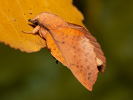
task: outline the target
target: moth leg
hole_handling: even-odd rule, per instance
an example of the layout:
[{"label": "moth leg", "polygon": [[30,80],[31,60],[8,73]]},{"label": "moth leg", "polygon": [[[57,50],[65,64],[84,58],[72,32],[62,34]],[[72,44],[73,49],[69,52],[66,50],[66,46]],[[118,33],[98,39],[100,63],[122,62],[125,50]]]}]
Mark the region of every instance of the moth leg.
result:
[{"label": "moth leg", "polygon": [[32,31],[32,32],[21,31],[24,33],[31,34],[35,34],[39,32],[40,26],[38,24]]},{"label": "moth leg", "polygon": [[40,26],[38,24],[32,31],[33,34],[35,34],[39,32]]},{"label": "moth leg", "polygon": [[56,63],[57,65],[59,61],[57,59],[53,56],[51,56],[55,59],[56,59]]},{"label": "moth leg", "polygon": [[56,64],[58,64],[58,60],[56,60]]},{"label": "moth leg", "polygon": [[46,36],[48,32],[47,30],[41,27],[39,30],[39,35],[46,40]]}]

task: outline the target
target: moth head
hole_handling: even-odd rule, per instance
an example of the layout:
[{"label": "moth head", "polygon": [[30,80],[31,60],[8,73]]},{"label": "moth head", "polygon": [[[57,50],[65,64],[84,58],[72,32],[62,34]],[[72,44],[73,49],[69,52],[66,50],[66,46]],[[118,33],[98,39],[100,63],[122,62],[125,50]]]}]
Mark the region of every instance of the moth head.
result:
[{"label": "moth head", "polygon": [[36,18],[35,20],[29,19],[28,21],[32,23],[36,26],[39,24],[38,20]]},{"label": "moth head", "polygon": [[47,12],[44,12],[40,13],[40,14],[35,16],[33,19],[29,19],[28,21],[34,24],[35,22],[35,24],[39,22],[41,23],[42,21],[48,17],[48,15],[49,15],[51,14]]}]

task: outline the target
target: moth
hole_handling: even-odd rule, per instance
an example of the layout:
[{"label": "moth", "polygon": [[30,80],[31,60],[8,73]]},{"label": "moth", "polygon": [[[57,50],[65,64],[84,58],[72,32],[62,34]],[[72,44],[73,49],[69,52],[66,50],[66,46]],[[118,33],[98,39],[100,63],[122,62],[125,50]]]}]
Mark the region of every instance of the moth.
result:
[{"label": "moth", "polygon": [[[67,22],[63,19],[55,14],[48,12],[43,12],[41,13],[32,19],[27,20],[36,26],[31,33],[34,34],[39,34],[42,38],[46,40],[47,46],[54,58],[55,58],[59,61],[65,66],[66,66],[70,69],[73,74],[81,84],[89,90],[92,91],[92,88],[94,84],[97,79],[98,73],[100,70],[103,74],[106,66],[106,59],[102,50],[101,51],[101,47],[97,41],[96,38],[91,35],[89,31],[82,26]],[[29,32],[24,32],[27,33]]]}]

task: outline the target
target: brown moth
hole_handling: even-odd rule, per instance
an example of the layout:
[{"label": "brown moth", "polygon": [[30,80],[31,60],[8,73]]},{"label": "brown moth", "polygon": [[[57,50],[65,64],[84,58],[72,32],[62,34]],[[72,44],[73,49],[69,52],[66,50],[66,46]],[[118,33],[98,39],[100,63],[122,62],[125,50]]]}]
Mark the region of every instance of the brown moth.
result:
[{"label": "brown moth", "polygon": [[106,59],[100,46],[95,37],[94,37],[83,27],[82,26],[66,22],[65,20],[58,16],[52,13],[46,12],[42,12],[34,18],[33,19],[29,19],[29,23],[30,22],[37,26],[33,29],[32,34],[38,34],[43,38],[46,40],[47,46],[54,58],[55,58],[59,61],[64,65],[68,67],[81,84],[89,90],[92,91],[92,88],[97,78],[98,73],[99,71],[103,73],[104,73],[105,68],[106,64]]}]

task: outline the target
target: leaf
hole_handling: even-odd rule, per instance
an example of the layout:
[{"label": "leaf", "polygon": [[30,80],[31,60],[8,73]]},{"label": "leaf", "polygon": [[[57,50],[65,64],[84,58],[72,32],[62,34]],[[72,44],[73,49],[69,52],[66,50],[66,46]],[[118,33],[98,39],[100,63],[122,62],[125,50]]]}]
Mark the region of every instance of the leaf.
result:
[{"label": "leaf", "polygon": [[94,84],[97,78],[97,75],[99,71],[103,72],[104,74],[105,66],[106,64],[104,55],[99,44],[93,36],[83,27],[82,26],[66,22],[65,20],[56,15],[52,13],[46,12],[42,12],[44,13],[41,13],[32,19],[28,20],[32,23],[36,25],[36,26],[33,31],[33,34],[38,33],[42,38],[46,39],[47,48],[51,51],[51,53],[55,58],[61,62],[71,70],[74,75],[79,81],[79,82],[89,90],[91,91]]},{"label": "leaf", "polygon": [[21,51],[30,52],[34,52],[40,50],[41,48],[46,46],[45,40],[38,36],[39,35],[26,34],[21,31],[32,31],[33,27],[30,26],[27,22],[28,19],[32,18],[42,12],[46,11],[54,13],[60,16],[66,20],[66,21],[71,22],[78,24],[83,25],[82,23],[83,17],[81,13],[72,5],[72,0],[12,0],[14,1],[8,0],[0,0],[0,21],[1,19],[0,26],[0,42],[2,42],[16,49],[20,49]]}]

